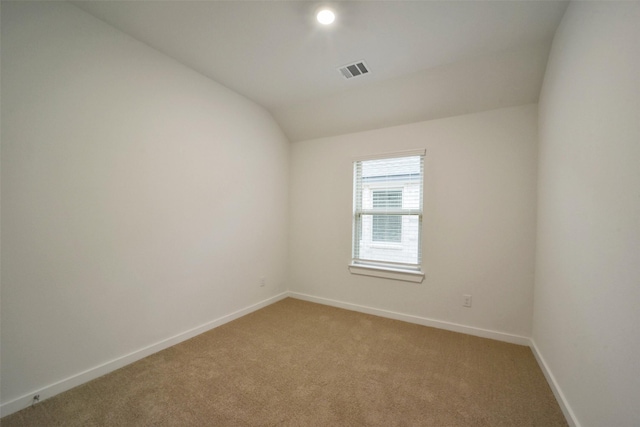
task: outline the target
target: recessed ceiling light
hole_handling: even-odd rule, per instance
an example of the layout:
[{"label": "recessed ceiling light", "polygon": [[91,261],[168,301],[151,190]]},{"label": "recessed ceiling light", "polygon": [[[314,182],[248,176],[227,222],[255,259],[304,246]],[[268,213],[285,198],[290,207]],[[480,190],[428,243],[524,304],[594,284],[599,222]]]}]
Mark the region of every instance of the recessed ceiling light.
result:
[{"label": "recessed ceiling light", "polygon": [[318,21],[319,22],[324,25],[328,25],[334,22],[335,18],[335,16],[334,12],[328,9],[323,9],[318,12],[316,16]]}]

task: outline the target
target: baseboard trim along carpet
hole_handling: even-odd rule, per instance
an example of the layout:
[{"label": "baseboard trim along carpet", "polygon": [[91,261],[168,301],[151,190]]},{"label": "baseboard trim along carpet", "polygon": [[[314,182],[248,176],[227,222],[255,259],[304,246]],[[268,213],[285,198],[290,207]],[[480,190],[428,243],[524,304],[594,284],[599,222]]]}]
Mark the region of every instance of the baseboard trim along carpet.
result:
[{"label": "baseboard trim along carpet", "polygon": [[479,328],[376,308],[295,292],[287,291],[221,317],[189,330],[108,362],[31,392],[0,405],[0,417],[6,416],[25,408],[32,404],[33,396],[39,395],[41,401],[97,378],[160,351],[277,302],[288,297],[363,313],[426,326],[530,347],[569,425],[573,427],[581,427],[559,386],[532,338]]},{"label": "baseboard trim along carpet", "polygon": [[201,325],[118,358],[31,392],[0,405],[0,417],[4,417],[32,405],[34,395],[39,395],[39,402],[49,398],[130,364],[150,355],[175,345],[210,330],[277,302],[289,296],[287,291]]},{"label": "baseboard trim along carpet", "polygon": [[519,345],[530,346],[530,339],[527,337],[500,332],[473,327],[407,314],[344,302],[290,291],[289,294],[290,297],[307,301],[336,307],[378,316],[445,330],[462,333],[474,336],[482,337]]},{"label": "baseboard trim along carpet", "polygon": [[287,296],[307,301],[345,309],[407,322],[466,334],[530,347],[534,356],[548,383],[570,427],[582,427],[575,415],[535,343],[531,338],[468,326],[437,320],[359,305],[290,291]]},{"label": "baseboard trim along carpet", "polygon": [[547,381],[568,423],[572,427],[582,427],[567,401],[555,378],[555,377],[549,369],[545,360],[538,348],[534,340],[530,338],[530,347]]}]

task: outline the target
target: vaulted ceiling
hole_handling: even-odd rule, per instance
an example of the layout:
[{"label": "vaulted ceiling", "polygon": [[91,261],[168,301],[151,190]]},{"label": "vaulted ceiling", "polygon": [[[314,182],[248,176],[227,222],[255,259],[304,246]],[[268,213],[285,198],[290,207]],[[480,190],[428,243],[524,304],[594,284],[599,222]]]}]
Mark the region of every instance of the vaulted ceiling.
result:
[{"label": "vaulted ceiling", "polygon": [[[509,106],[537,102],[552,38],[568,3],[559,1],[477,1],[341,1],[330,3],[299,1],[109,1],[72,2],[78,7],[139,40],[254,101],[269,110],[292,142]],[[368,74],[347,80],[337,71],[338,67],[363,59],[371,70]],[[328,5],[337,13],[336,23],[323,27],[314,19],[318,7]]]}]

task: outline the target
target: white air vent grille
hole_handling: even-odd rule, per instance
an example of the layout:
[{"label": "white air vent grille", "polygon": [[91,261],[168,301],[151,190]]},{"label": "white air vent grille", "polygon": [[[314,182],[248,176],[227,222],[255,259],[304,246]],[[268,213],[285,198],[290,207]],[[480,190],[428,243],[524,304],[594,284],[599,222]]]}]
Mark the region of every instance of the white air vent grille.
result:
[{"label": "white air vent grille", "polygon": [[355,77],[364,75],[369,73],[369,68],[364,61],[359,61],[354,63],[343,66],[338,68],[338,70],[344,78],[349,79]]}]

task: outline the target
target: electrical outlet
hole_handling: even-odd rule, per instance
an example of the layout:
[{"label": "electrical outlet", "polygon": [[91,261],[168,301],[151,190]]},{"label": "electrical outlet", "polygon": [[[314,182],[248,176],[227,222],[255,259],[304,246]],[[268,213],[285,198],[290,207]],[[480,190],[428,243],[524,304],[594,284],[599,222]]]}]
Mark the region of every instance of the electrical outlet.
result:
[{"label": "electrical outlet", "polygon": [[466,307],[471,307],[472,305],[472,296],[467,294],[463,295],[463,306]]},{"label": "electrical outlet", "polygon": [[40,400],[40,396],[41,395],[37,394],[35,396],[34,394],[32,401],[32,405],[33,405],[39,402]]},{"label": "electrical outlet", "polygon": [[260,287],[264,287],[266,283],[266,281],[265,277],[261,277],[260,282]]}]

